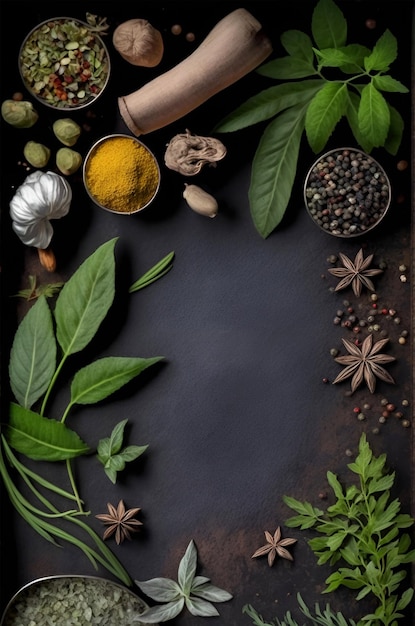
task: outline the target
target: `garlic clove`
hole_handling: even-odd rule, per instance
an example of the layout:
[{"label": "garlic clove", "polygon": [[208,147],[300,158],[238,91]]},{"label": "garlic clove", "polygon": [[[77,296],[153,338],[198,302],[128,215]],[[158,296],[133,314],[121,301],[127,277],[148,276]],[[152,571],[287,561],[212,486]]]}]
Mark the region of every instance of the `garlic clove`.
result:
[{"label": "garlic clove", "polygon": [[215,198],[210,194],[198,186],[193,184],[189,184],[185,183],[185,188],[183,192],[183,197],[191,209],[197,213],[212,218],[216,216],[218,212],[218,204]]}]

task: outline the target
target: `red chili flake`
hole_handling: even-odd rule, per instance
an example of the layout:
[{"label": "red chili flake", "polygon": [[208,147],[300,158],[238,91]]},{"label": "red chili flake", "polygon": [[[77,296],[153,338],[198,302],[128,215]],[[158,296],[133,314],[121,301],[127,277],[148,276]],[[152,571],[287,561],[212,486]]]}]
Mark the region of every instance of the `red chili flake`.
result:
[{"label": "red chili flake", "polygon": [[360,407],[354,407],[353,410],[354,413],[360,413],[361,410]]},{"label": "red chili flake", "polygon": [[387,308],[382,308],[381,312],[383,315],[387,315],[389,312]]},{"label": "red chili flake", "polygon": [[376,309],[377,307],[377,303],[372,303],[372,305],[371,305],[373,309]]}]

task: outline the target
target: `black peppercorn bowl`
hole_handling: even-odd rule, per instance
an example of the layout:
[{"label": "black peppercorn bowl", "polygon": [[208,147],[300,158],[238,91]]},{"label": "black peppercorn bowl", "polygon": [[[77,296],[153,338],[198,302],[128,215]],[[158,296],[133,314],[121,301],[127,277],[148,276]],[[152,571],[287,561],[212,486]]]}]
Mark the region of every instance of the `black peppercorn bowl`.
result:
[{"label": "black peppercorn bowl", "polygon": [[391,186],[388,176],[380,164],[371,156],[356,148],[345,147],[331,150],[318,157],[309,170],[304,183],[304,199],[307,210],[314,223],[323,231],[336,237],[351,238],[365,234],[380,223],[389,209],[391,201]]}]

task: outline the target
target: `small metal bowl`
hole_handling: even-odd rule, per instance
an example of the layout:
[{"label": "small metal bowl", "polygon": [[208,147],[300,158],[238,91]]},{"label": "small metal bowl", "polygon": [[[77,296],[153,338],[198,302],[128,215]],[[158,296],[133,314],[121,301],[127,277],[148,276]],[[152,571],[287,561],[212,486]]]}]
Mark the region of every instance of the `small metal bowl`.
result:
[{"label": "small metal bowl", "polygon": [[[149,606],[132,591],[121,584],[96,576],[68,575],[56,575],[36,579],[20,588],[13,596],[7,604],[0,622],[0,626],[24,626],[24,624],[35,623],[39,624],[49,622],[44,612],[53,611],[53,616],[55,620],[59,617],[57,613],[60,609],[63,617],[54,623],[75,625],[80,624],[108,624],[120,626],[128,626],[132,623],[132,616],[143,613]],[[138,626],[143,622],[133,621]]]},{"label": "small metal bowl", "polygon": [[[83,179],[85,188],[92,201],[101,208],[110,212],[125,215],[130,215],[146,209],[154,200],[160,187],[160,167],[154,154],[148,147],[135,137],[123,134],[112,134],[101,138],[91,147],[85,158],[83,166]],[[102,159],[103,151],[109,149],[110,142],[115,142],[120,140],[123,142],[122,157],[114,151],[105,161]],[[136,183],[127,187],[121,183],[125,179],[128,168],[133,172],[133,180],[136,179]],[[91,182],[95,179],[97,188],[94,192],[91,188]],[[146,169],[145,175],[140,179],[140,168]],[[99,184],[102,177],[103,183]]]},{"label": "small metal bowl", "polygon": [[314,223],[323,231],[336,237],[351,238],[363,235],[375,228],[384,218],[390,206],[391,200],[391,186],[388,176],[380,164],[371,156],[356,148],[346,147],[328,151],[314,162],[307,174],[304,185],[304,199],[307,210]]},{"label": "small metal bowl", "polygon": [[109,80],[111,67],[108,50],[103,40],[86,22],[70,17],[56,17],[43,21],[31,30],[25,38],[20,48],[18,59],[19,72],[26,88],[37,101],[51,108],[66,111],[82,109],[92,104],[102,95]]}]

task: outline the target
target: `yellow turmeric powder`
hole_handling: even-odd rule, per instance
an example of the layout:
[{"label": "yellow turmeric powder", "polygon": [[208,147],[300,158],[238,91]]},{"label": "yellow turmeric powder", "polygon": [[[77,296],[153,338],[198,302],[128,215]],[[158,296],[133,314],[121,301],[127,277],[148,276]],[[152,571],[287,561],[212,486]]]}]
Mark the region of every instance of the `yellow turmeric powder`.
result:
[{"label": "yellow turmeric powder", "polygon": [[159,184],[159,169],[154,157],[148,149],[134,138],[123,135],[117,135],[105,139],[94,148],[85,164],[85,181],[87,189],[95,201],[102,206],[113,211],[125,213],[133,213],[144,207],[152,198],[156,192]]}]

